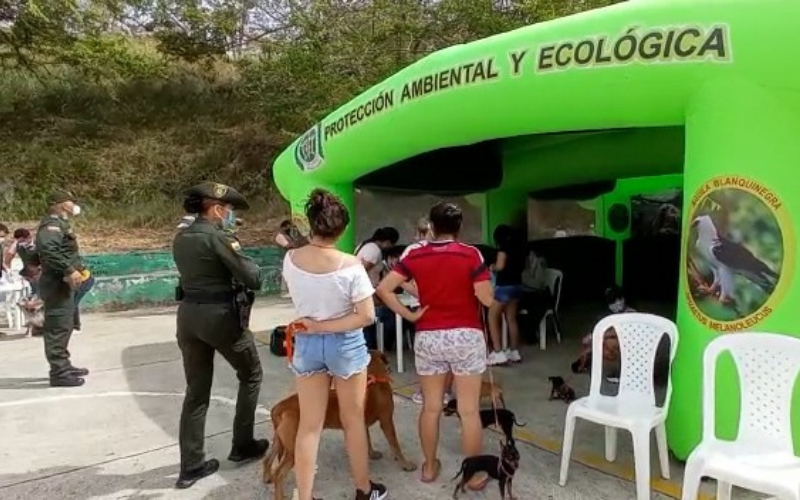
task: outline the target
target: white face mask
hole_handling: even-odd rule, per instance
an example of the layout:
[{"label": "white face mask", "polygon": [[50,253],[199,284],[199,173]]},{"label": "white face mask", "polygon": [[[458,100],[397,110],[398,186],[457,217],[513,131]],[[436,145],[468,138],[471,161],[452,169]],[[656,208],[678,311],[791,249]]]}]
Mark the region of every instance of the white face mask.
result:
[{"label": "white face mask", "polygon": [[609,305],[609,309],[614,313],[620,313],[624,311],[626,307],[624,299],[618,299]]},{"label": "white face mask", "polygon": [[81,208],[79,205],[75,204],[73,204],[72,209],[72,214],[73,216],[77,216],[81,214]]}]

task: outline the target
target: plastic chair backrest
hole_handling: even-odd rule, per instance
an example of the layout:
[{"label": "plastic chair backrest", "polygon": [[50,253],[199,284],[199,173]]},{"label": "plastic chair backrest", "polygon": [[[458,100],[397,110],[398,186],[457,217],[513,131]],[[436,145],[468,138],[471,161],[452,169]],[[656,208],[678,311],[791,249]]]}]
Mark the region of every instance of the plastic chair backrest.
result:
[{"label": "plastic chair backrest", "polygon": [[17,275],[23,270],[24,266],[22,260],[18,257],[20,256],[16,256],[11,260],[10,269],[12,276]]},{"label": "plastic chair backrest", "polygon": [[551,293],[554,297],[554,311],[557,311],[559,306],[562,286],[563,279],[563,275],[562,271],[555,269],[546,269],[546,284]]},{"label": "plastic chair backrest", "polygon": [[716,369],[719,356],[726,352],[730,354],[738,372],[740,387],[740,415],[737,442],[751,443],[760,448],[793,453],[793,445],[791,425],[791,410],[793,391],[800,368],[800,339],[785,335],[766,333],[747,332],[721,335],[708,344],[704,353],[703,370],[703,438],[715,438],[715,405]]},{"label": "plastic chair backrest", "polygon": [[24,286],[21,282],[12,281],[9,277],[5,276],[0,277],[0,308],[5,302],[13,303],[15,294],[23,290]]},{"label": "plastic chair backrest", "polygon": [[664,409],[669,407],[671,396],[671,365],[675,355],[678,339],[678,328],[672,321],[656,315],[641,313],[621,313],[607,316],[595,326],[592,337],[592,371],[590,391],[590,397],[601,396],[600,390],[603,378],[603,345],[605,333],[609,328],[613,328],[618,338],[621,360],[618,397],[623,398],[639,399],[648,404],[656,404],[654,378],[656,353],[662,339],[666,334],[670,343],[670,376],[667,383],[667,390],[664,402]]}]

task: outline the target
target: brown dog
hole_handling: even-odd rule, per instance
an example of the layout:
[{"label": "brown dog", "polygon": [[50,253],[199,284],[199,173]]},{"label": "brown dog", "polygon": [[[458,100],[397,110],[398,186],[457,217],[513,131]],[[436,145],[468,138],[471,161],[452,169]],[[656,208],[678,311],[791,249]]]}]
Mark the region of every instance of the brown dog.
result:
[{"label": "brown dog", "polygon": [[496,378],[493,382],[487,378],[486,378],[481,381],[480,398],[481,402],[488,400],[493,404],[495,408],[506,408],[506,404],[504,398],[503,389],[498,380]]},{"label": "brown dog", "polygon": [[[370,459],[381,459],[381,453],[373,449],[368,429],[378,421],[396,460],[400,462],[402,470],[411,471],[416,470],[416,465],[405,458],[399,444],[393,419],[394,409],[393,393],[389,376],[389,361],[383,353],[374,350],[370,352],[371,359],[367,370],[368,382],[365,406],[365,421],[367,428]],[[274,437],[270,451],[263,461],[263,479],[265,483],[274,483],[274,500],[283,500],[283,485],[285,477],[294,465],[294,450],[299,421],[299,403],[297,395],[294,394],[277,403],[271,410],[271,418],[274,429]],[[324,424],[324,429],[342,429],[336,391],[331,389]],[[278,461],[277,467],[273,470],[273,462]]]}]

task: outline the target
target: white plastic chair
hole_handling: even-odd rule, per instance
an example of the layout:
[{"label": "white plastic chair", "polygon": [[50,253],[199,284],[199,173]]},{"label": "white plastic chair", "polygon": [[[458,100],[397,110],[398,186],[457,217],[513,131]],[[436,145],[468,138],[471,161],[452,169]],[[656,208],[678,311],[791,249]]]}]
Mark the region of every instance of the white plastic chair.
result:
[{"label": "white plastic chair", "polygon": [[18,304],[19,301],[22,297],[25,286],[22,281],[8,281],[3,278],[0,282],[0,310],[4,313],[8,327],[12,330],[18,330],[22,328],[23,324],[23,314],[21,309]]},{"label": "white plastic chair", "polygon": [[[682,500],[697,500],[701,477],[711,477],[717,479],[717,500],[730,500],[732,485],[775,496],[781,499],[800,499],[800,460],[794,455],[791,424],[792,396],[800,368],[800,339],[784,335],[765,333],[738,333],[719,336],[709,344],[704,352],[703,369],[703,434],[701,442],[688,458],[685,471]],[[723,353],[730,353],[739,374],[741,402],[738,435],[734,441],[724,441],[716,438],[715,399],[717,361]]]},{"label": "white plastic chair", "polygon": [[[613,314],[600,321],[594,328],[592,339],[592,366],[590,394],[570,404],[566,416],[559,485],[566,484],[573,442],[576,418],[581,418],[605,426],[605,455],[607,460],[613,462],[616,458],[617,444],[617,428],[627,429],[633,437],[637,500],[648,500],[650,496],[650,432],[655,429],[662,477],[668,480],[670,476],[665,424],[671,397],[671,381],[667,381],[666,395],[663,407],[657,407],[654,384],[655,358],[658,347],[665,334],[670,340],[670,366],[674,357],[678,340],[677,326],[672,322],[659,316],[640,313]],[[603,376],[603,344],[605,332],[612,327],[616,332],[620,348],[621,366],[618,396],[605,396],[600,393]]]},{"label": "white plastic chair", "polygon": [[[547,310],[542,317],[539,328],[540,350],[546,350],[547,320],[549,316],[556,317],[559,306],[563,280],[563,275],[562,271],[555,269],[546,269],[546,286],[554,298],[554,308]],[[561,343],[561,333],[558,327],[558,322],[554,320],[554,328],[558,343]]]}]

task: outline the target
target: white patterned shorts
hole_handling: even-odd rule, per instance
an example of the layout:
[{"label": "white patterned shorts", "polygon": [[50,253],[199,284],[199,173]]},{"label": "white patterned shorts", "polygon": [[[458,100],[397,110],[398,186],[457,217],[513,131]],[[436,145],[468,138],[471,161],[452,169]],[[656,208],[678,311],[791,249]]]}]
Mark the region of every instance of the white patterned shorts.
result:
[{"label": "white patterned shorts", "polygon": [[417,332],[414,344],[416,371],[420,376],[441,375],[450,372],[457,376],[476,375],[482,374],[486,369],[486,361],[487,353],[484,335],[481,330],[472,328],[454,328],[456,329],[432,330]]}]

